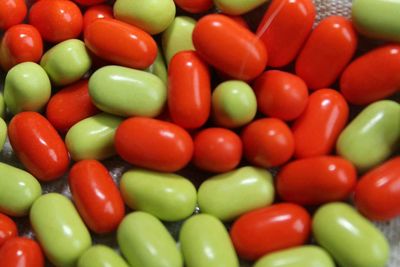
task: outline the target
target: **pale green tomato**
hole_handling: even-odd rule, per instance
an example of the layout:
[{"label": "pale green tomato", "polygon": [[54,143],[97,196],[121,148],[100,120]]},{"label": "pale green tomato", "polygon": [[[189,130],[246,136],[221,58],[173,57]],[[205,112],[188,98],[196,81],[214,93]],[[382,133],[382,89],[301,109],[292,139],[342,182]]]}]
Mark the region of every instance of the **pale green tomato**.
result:
[{"label": "pale green tomato", "polygon": [[1,152],[3,148],[6,141],[7,135],[7,125],[5,121],[0,116],[0,150]]},{"label": "pale green tomato", "polygon": [[90,248],[80,257],[78,262],[77,267],[129,267],[125,260],[112,249],[103,245],[95,245]]},{"label": "pale green tomato", "polygon": [[248,12],[254,9],[268,1],[269,0],[214,0],[214,3],[218,9],[222,11],[223,13],[231,15],[240,15]]},{"label": "pale green tomato", "polygon": [[166,66],[164,61],[163,56],[159,48],[158,50],[157,57],[153,64],[147,69],[147,71],[157,76],[158,77],[167,85],[168,79],[168,74]]}]

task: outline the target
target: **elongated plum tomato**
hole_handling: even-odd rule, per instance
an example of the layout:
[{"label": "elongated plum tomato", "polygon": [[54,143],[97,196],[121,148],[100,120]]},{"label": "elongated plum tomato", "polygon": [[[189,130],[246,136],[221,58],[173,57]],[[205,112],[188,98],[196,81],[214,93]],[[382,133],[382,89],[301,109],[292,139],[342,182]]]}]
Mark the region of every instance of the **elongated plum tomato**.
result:
[{"label": "elongated plum tomato", "polygon": [[44,267],[44,257],[41,249],[39,245],[36,241],[26,238],[18,237],[14,237],[5,242],[3,246],[0,249],[0,266],[5,267]]},{"label": "elongated plum tomato", "polygon": [[333,156],[322,156],[297,160],[290,162],[282,168],[277,177],[277,190],[280,196],[284,201],[296,203],[300,205],[317,205],[329,202],[344,200],[348,197],[353,190],[356,184],[357,175],[355,167],[349,161],[339,157]]},{"label": "elongated plum tomato", "polygon": [[115,147],[118,154],[125,160],[130,163],[139,167],[147,168],[158,171],[170,172],[174,172],[182,168],[187,165],[191,158],[193,153],[193,142],[190,135],[182,128],[177,125],[171,123],[150,118],[138,117],[126,119],[118,128],[115,135]]},{"label": "elongated plum tomato", "polygon": [[321,21],[309,37],[296,62],[296,74],[302,78],[311,89],[317,89],[329,87],[334,83],[352,58],[356,50],[358,39],[355,31],[351,22],[343,17],[339,16],[331,16]]},{"label": "elongated plum tomato", "polygon": [[268,253],[304,244],[308,239],[310,233],[311,223],[311,218],[305,209],[298,205],[286,203],[281,203],[249,212],[241,216],[233,225],[230,232],[232,241],[239,256],[248,260],[255,260]]},{"label": "elongated plum tomato", "polygon": [[[144,69],[150,66],[155,61],[157,54],[157,46],[153,38],[146,32],[134,26],[114,19],[98,19],[89,24],[86,28],[84,34],[84,40],[86,45],[96,56],[117,64],[133,68]],[[117,41],[109,41],[111,40],[119,40]]]},{"label": "elongated plum tomato", "polygon": [[369,219],[374,220],[389,220],[400,215],[400,155],[390,160],[373,169],[361,177],[361,178],[356,188],[355,195],[355,204],[358,210]]},{"label": "elongated plum tomato", "polygon": [[365,105],[387,97],[399,91],[400,85],[400,56],[400,45],[392,44],[377,48],[356,59],[346,68],[341,77],[340,82],[340,90],[348,102],[357,105]]},{"label": "elongated plum tomato", "polygon": [[45,182],[53,180],[58,178],[67,171],[69,164],[69,156],[65,144],[55,129],[46,118],[36,112],[22,112],[13,117],[8,128],[8,136],[13,149],[19,159],[30,173],[40,180]]},{"label": "elongated plum tomato", "polygon": [[262,42],[251,32],[233,20],[226,16],[217,14],[205,15],[201,20],[199,20],[193,32],[193,43],[197,51],[204,60],[215,68],[233,78],[244,80],[251,80],[257,77],[265,68],[267,61],[267,52]]},{"label": "elongated plum tomato", "polygon": [[69,185],[71,189],[72,197],[82,218],[90,229],[95,232],[100,234],[110,232],[115,230],[125,215],[125,206],[119,191],[108,171],[101,163],[95,160],[83,160],[75,164],[71,169],[68,179]]},{"label": "elongated plum tomato", "polygon": [[207,120],[210,114],[211,98],[210,74],[207,66],[197,54],[193,51],[184,51],[175,55],[170,62],[168,70],[168,103],[169,113],[174,123],[188,129],[193,129],[201,127]]},{"label": "elongated plum tomato", "polygon": [[182,9],[190,13],[201,13],[206,11],[210,9],[213,5],[213,1],[211,0],[174,0],[175,4],[181,8]]},{"label": "elongated plum tomato", "polygon": [[26,0],[4,0],[0,1],[0,29],[5,30],[9,28],[14,25],[21,23],[24,19],[27,13],[27,7],[25,1]]},{"label": "elongated plum tomato", "polygon": [[112,19],[113,17],[113,10],[111,6],[103,4],[105,5],[95,5],[88,8],[85,12],[83,16],[83,30],[85,30],[87,26],[97,19],[101,19],[108,18]]},{"label": "elongated plum tomato", "polygon": [[83,6],[90,6],[100,4],[106,2],[106,0],[72,0],[79,4]]},{"label": "elongated plum tomato", "polygon": [[1,213],[0,214],[0,247],[9,239],[17,236],[18,234],[18,232],[17,227],[14,221],[6,215]]}]

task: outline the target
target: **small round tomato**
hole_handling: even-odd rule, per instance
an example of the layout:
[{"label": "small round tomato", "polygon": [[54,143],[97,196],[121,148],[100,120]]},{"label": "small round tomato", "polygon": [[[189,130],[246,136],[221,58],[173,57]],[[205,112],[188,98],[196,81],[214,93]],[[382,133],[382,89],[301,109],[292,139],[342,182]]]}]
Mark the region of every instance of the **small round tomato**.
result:
[{"label": "small round tomato", "polygon": [[38,243],[33,240],[26,238],[19,237],[15,237],[8,240],[4,244],[0,249],[0,267],[44,267],[44,257],[41,249]]},{"label": "small round tomato", "polygon": [[14,221],[10,218],[4,214],[0,213],[0,247],[8,240],[11,238],[16,237],[18,234],[18,230],[16,225]]},{"label": "small round tomato", "polygon": [[100,4],[106,2],[106,0],[72,0],[79,4],[83,6],[88,6]]},{"label": "small round tomato", "polygon": [[206,11],[210,9],[213,5],[213,1],[211,0],[174,0],[175,4],[181,8],[182,9],[190,13],[201,13]]},{"label": "small round tomato", "polygon": [[31,7],[29,15],[29,22],[38,29],[43,39],[49,42],[56,43],[69,39],[75,38],[79,36],[82,30],[83,20],[82,14],[78,6],[71,1],[63,0],[42,0],[37,2]]},{"label": "small round tomato", "polygon": [[194,139],[194,149],[193,162],[196,167],[203,170],[217,173],[230,171],[237,167],[240,162],[242,155],[242,143],[238,135],[232,131],[222,128],[208,128],[199,132]]},{"label": "small round tomato", "polygon": [[238,255],[244,259],[249,260],[255,260],[268,253],[304,244],[308,239],[310,233],[311,223],[311,218],[305,209],[298,205],[286,203],[281,203],[249,212],[241,216],[233,225],[230,232],[231,238]]},{"label": "small round tomato", "polygon": [[111,6],[105,5],[96,5],[87,9],[84,14],[83,19],[83,30],[85,30],[88,25],[94,21],[98,19],[110,18],[111,20],[113,17],[113,10]]},{"label": "small round tomato", "polygon": [[281,165],[288,161],[292,157],[294,150],[294,141],[292,133],[286,123],[278,119],[270,118],[263,118],[255,121],[249,124],[243,131],[241,136],[243,144],[245,158],[252,164],[267,168]]},{"label": "small round tomato", "polygon": [[361,178],[356,188],[355,195],[355,204],[358,210],[368,218],[372,220],[389,220],[400,215],[400,155],[390,160],[373,169],[361,177]]},{"label": "small round tomato", "polygon": [[258,108],[264,115],[288,121],[295,119],[301,115],[307,105],[308,99],[308,89],[304,81],[297,76],[283,71],[272,70],[263,73],[259,78],[257,78],[254,84],[254,90],[256,94]]},{"label": "small round tomato", "polygon": [[24,19],[27,13],[27,7],[25,1],[26,0],[4,0],[0,1],[0,29],[6,30],[7,29],[14,25],[21,23]]}]

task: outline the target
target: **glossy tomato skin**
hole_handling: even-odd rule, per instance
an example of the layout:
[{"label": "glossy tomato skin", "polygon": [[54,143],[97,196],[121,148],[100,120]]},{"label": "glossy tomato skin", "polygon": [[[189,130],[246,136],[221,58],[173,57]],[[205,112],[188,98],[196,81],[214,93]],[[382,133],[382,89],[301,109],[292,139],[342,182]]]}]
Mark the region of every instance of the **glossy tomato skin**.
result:
[{"label": "glossy tomato skin", "polygon": [[89,228],[96,233],[102,234],[111,232],[115,230],[125,215],[125,206],[121,195],[117,187],[107,169],[99,162],[95,160],[84,160],[78,162],[71,168],[68,179],[69,184],[74,202],[81,216]]},{"label": "glossy tomato skin", "polygon": [[3,69],[7,71],[17,64],[24,62],[39,62],[42,56],[43,52],[43,42],[40,34],[36,28],[30,25],[24,24],[20,24],[10,27],[5,33],[1,42],[0,53],[0,62]]},{"label": "glossy tomato skin", "polygon": [[263,44],[257,37],[257,36],[228,17],[223,15],[215,14],[205,16],[199,20],[193,32],[193,43],[197,51],[204,60],[208,63],[229,76],[236,79],[245,80],[251,80],[257,77],[265,68],[268,59],[266,50]]},{"label": "glossy tomato skin", "polygon": [[264,118],[252,122],[244,129],[241,136],[243,144],[245,157],[250,163],[258,166],[267,168],[281,165],[288,161],[293,155],[295,145],[293,135],[290,129],[286,124],[286,123],[278,119],[272,118]]},{"label": "glossy tomato skin", "polygon": [[400,209],[399,205],[400,199],[400,155],[390,160],[373,169],[361,177],[355,191],[355,204],[358,210],[369,219],[382,221],[391,219],[400,215]]},{"label": "glossy tomato skin", "polygon": [[201,13],[206,11],[210,9],[213,5],[213,1],[211,0],[174,0],[175,4],[181,8],[182,9],[190,13]]},{"label": "glossy tomato skin", "polygon": [[0,247],[8,240],[18,235],[18,231],[17,227],[15,223],[11,218],[4,214],[0,213]]},{"label": "glossy tomato skin", "polygon": [[72,0],[79,4],[83,6],[90,6],[100,4],[106,2],[106,0]]},{"label": "glossy tomato skin", "polygon": [[311,218],[305,209],[298,205],[286,203],[281,203],[249,212],[241,216],[233,225],[230,231],[230,235],[235,248],[240,257],[247,260],[255,260],[268,253],[304,244],[308,239],[310,233],[311,223]]},{"label": "glossy tomato skin", "polygon": [[170,62],[168,70],[168,103],[169,113],[174,123],[186,129],[193,129],[201,127],[207,120],[210,114],[211,98],[210,74],[207,66],[199,56],[193,51],[184,51],[175,55]]},{"label": "glossy tomato skin", "polygon": [[13,117],[8,128],[8,136],[13,149],[19,159],[30,173],[42,182],[50,181],[58,178],[67,171],[69,164],[69,156],[65,144],[55,129],[46,118],[36,112],[22,112]]},{"label": "glossy tomato skin", "polygon": [[234,132],[230,130],[222,128],[208,128],[199,132],[194,138],[194,150],[193,161],[194,165],[200,169],[211,172],[218,173],[227,172],[232,170],[237,167],[240,162],[242,155],[242,143],[240,137]]},{"label": "glossy tomato skin", "polygon": [[250,30],[250,28],[248,24],[244,18],[242,16],[238,15],[225,15],[228,17],[239,24],[240,25],[249,30]]},{"label": "glossy tomato skin", "polygon": [[329,154],[333,148],[339,135],[345,126],[347,122],[349,114],[349,108],[347,103],[340,93],[331,89],[321,89],[310,95],[308,104],[305,110],[299,118],[295,122],[292,128],[295,142],[295,157],[302,158],[320,156]]},{"label": "glossy tomato skin", "polygon": [[314,22],[316,11],[312,0],[273,0],[270,5],[258,27],[256,33],[266,46],[269,57],[268,65],[274,67],[281,67],[286,65],[293,61],[301,49],[311,30]]},{"label": "glossy tomato skin", "polygon": [[102,19],[107,18],[112,19],[113,17],[113,10],[111,6],[107,5],[103,4],[105,5],[95,5],[88,8],[85,12],[83,16],[83,30],[85,30],[89,24],[98,19]]},{"label": "glossy tomato skin", "polygon": [[37,2],[30,8],[29,19],[30,24],[37,28],[44,40],[49,42],[56,43],[70,39],[77,38],[80,34],[82,30],[83,20],[82,14],[78,6],[71,1],[63,0],[42,0]]},{"label": "glossy tomato skin", "polygon": [[85,45],[97,56],[113,63],[133,68],[144,69],[150,66],[156,58],[157,54],[157,46],[153,38],[146,32],[134,26],[114,19],[99,19],[94,21],[86,27],[84,34]]},{"label": "glossy tomato skin", "polygon": [[47,104],[46,113],[46,117],[54,127],[61,133],[66,133],[73,125],[82,120],[100,112],[93,104],[89,95],[88,84],[88,80],[83,80],[62,89],[52,96]]},{"label": "glossy tomato skin", "polygon": [[398,74],[400,71],[400,45],[392,44],[377,48],[354,60],[344,71],[340,80],[340,90],[348,102],[357,105],[365,105],[381,99],[383,99],[395,93],[400,87],[400,77]]},{"label": "glossy tomato skin", "polygon": [[170,172],[174,172],[182,168],[187,165],[191,158],[193,153],[193,142],[191,136],[182,128],[177,125],[171,123],[150,118],[138,117],[134,117],[128,119],[121,123],[116,132],[115,137],[115,147],[118,154],[125,160],[130,163],[139,167],[147,168],[158,171]]},{"label": "glossy tomato skin", "polygon": [[284,166],[277,175],[277,190],[281,198],[285,201],[299,204],[300,205],[318,205],[330,202],[345,200],[354,189],[357,181],[357,175],[356,170],[350,161],[340,157],[332,156],[321,156],[317,157],[302,159],[293,161]]},{"label": "glossy tomato skin", "polygon": [[337,79],[352,58],[357,48],[358,38],[351,22],[343,17],[339,16],[331,16],[321,21],[320,23],[311,34],[299,55],[296,62],[296,74],[302,78],[311,89],[318,89],[330,87]]},{"label": "glossy tomato skin", "polygon": [[304,81],[297,76],[290,73],[276,70],[273,70],[265,72],[255,80],[253,88],[256,94],[258,108],[260,112],[267,116],[288,121],[298,118],[307,106],[308,100],[308,89]]},{"label": "glossy tomato skin", "polygon": [[44,267],[44,257],[41,249],[39,245],[36,241],[26,238],[19,237],[15,237],[8,240],[0,249],[0,266],[5,267]]},{"label": "glossy tomato skin", "polygon": [[0,1],[0,29],[5,30],[9,28],[14,25],[21,23],[24,19],[27,13],[27,7],[25,1],[26,0],[8,0],[4,1]]}]

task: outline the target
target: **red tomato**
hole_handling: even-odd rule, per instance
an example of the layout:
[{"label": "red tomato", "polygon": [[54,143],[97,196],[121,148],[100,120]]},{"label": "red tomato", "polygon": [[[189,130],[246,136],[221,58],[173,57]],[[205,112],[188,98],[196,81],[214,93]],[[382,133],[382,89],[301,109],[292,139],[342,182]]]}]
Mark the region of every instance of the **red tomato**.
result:
[{"label": "red tomato", "polygon": [[37,28],[44,40],[55,43],[78,37],[82,30],[83,21],[82,14],[78,6],[71,1],[63,0],[42,0],[37,2],[31,7],[29,15],[29,21],[33,26]]},{"label": "red tomato", "polygon": [[174,172],[185,167],[192,157],[193,151],[193,142],[189,134],[182,128],[177,125],[171,123],[150,118],[138,117],[134,117],[128,119],[121,123],[116,132],[115,137],[115,147],[118,154],[125,160],[130,163],[139,167],[147,168],[158,171],[170,172]]},{"label": "red tomato", "polygon": [[298,118],[306,107],[308,100],[308,88],[302,79],[295,75],[285,72],[276,70],[272,70],[263,73],[255,82],[253,87],[256,94],[258,108],[260,112],[267,116],[273,117],[289,121]]},{"label": "red tomato", "polygon": [[69,156],[65,144],[54,128],[46,118],[36,112],[21,112],[13,117],[8,128],[8,136],[13,149],[19,159],[24,165],[28,171],[38,179],[45,182],[57,179],[67,171],[69,164]]},{"label": "red tomato", "polygon": [[242,16],[238,15],[237,16],[231,15],[225,15],[236,22],[240,25],[249,30],[250,30],[250,28],[246,21]]},{"label": "red tomato", "polygon": [[85,30],[84,37],[86,46],[96,55],[108,61],[128,67],[135,68],[144,69],[150,66],[156,58],[157,54],[157,46],[153,38],[146,32],[134,26],[114,19],[98,19],[89,24]]},{"label": "red tomato", "polygon": [[264,43],[267,49],[269,57],[268,65],[274,67],[282,67],[292,62],[299,52],[310,32],[314,22],[316,11],[312,0],[273,0],[258,27],[256,33]]},{"label": "red tomato", "polygon": [[100,4],[106,2],[106,0],[72,0],[74,1],[81,5],[86,6],[88,6]]},{"label": "red tomato", "polygon": [[237,167],[240,162],[242,155],[242,142],[238,135],[232,131],[222,128],[208,128],[199,132],[194,139],[194,151],[193,162],[196,167],[203,170],[218,173],[227,172]]},{"label": "red tomato", "polygon": [[311,89],[317,89],[329,87],[334,83],[350,61],[356,51],[358,39],[355,31],[351,22],[343,17],[339,16],[331,16],[321,21],[309,37],[296,62],[296,74],[301,77]]},{"label": "red tomato", "polygon": [[114,231],[118,226],[125,214],[125,206],[121,195],[115,183],[105,167],[99,162],[95,160],[84,160],[77,163],[71,168],[68,179],[73,199],[78,210],[83,219],[90,229],[96,233],[102,234]]},{"label": "red tomato", "polygon": [[105,5],[96,5],[87,9],[83,17],[83,29],[85,30],[87,26],[97,19],[109,18],[112,19],[113,17],[113,10],[111,6]]},{"label": "red tomato", "polygon": [[355,195],[355,204],[359,211],[371,220],[389,220],[400,215],[400,156],[398,156],[384,163],[365,174],[360,180],[356,188]]},{"label": "red tomato", "polygon": [[339,135],[347,123],[349,112],[348,104],[340,93],[331,89],[321,89],[310,95],[308,104],[305,110],[299,118],[295,122],[292,128],[295,141],[295,156],[298,158],[312,157],[326,155],[331,152]]},{"label": "red tomato", "polygon": [[233,225],[230,232],[232,241],[239,256],[247,260],[255,260],[268,253],[279,250],[301,245],[305,243],[309,237],[311,225],[311,220],[309,215],[305,209],[298,205],[286,203],[281,203],[249,212],[241,216]]},{"label": "red tomato", "polygon": [[349,103],[360,105],[365,105],[387,97],[399,90],[400,86],[400,45],[386,45],[373,50],[358,58],[351,63],[345,70],[340,79],[340,84],[341,92]]},{"label": "red tomato", "polygon": [[281,165],[288,161],[292,157],[294,150],[294,141],[292,133],[288,126],[281,120],[273,118],[264,118],[252,122],[242,131],[242,140],[246,159],[252,164],[267,168]]},{"label": "red tomato", "polygon": [[17,237],[10,239],[0,248],[0,267],[44,267],[44,257],[41,249],[37,242],[33,240],[26,238]]},{"label": "red tomato", "polygon": [[181,8],[182,9],[190,13],[201,13],[206,11],[210,9],[213,5],[213,1],[211,0],[174,0],[175,4]]},{"label": "red tomato", "polygon": [[175,55],[170,62],[168,69],[168,105],[171,118],[174,123],[184,128],[193,129],[201,127],[207,120],[210,114],[211,98],[210,74],[207,66],[197,54],[193,51],[184,51]]},{"label": "red tomato", "polygon": [[19,63],[26,62],[39,62],[42,56],[43,50],[43,42],[40,34],[35,27],[25,24],[21,24],[10,27],[5,33],[1,42],[0,53],[0,60],[2,68],[7,71]]},{"label": "red tomato", "polygon": [[0,1],[0,29],[6,30],[7,29],[14,25],[21,23],[24,19],[27,13],[27,7],[25,1],[26,0],[4,0]]},{"label": "red tomato", "polygon": [[18,230],[16,225],[14,221],[10,218],[4,214],[0,213],[0,247],[8,240],[11,238],[16,237],[18,234]]},{"label": "red tomato", "polygon": [[267,61],[267,53],[263,44],[254,34],[231,19],[223,15],[215,14],[205,16],[199,20],[193,32],[193,43],[197,51],[204,60],[217,69],[234,78],[244,80],[250,80],[256,78],[265,68]]},{"label": "red tomato", "polygon": [[357,175],[355,167],[349,161],[339,157],[333,156],[321,156],[317,157],[297,160],[289,163],[281,169],[277,177],[277,190],[280,196],[284,201],[296,203],[302,205],[317,205],[325,203],[343,200],[347,198],[353,190],[356,184]]},{"label": "red tomato", "polygon": [[51,97],[47,105],[46,116],[52,125],[61,133],[65,133],[76,123],[86,118],[99,113],[99,111],[93,104],[89,95],[88,86],[88,80],[82,80],[59,91]]}]

